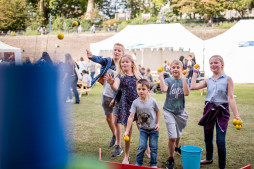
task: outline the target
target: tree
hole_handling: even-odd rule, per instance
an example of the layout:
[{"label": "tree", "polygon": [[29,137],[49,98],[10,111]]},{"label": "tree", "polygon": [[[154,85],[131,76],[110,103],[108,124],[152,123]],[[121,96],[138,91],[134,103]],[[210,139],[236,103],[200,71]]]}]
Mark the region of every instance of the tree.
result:
[{"label": "tree", "polygon": [[85,18],[89,20],[91,19],[92,14],[94,6],[94,0],[88,0],[87,10],[86,11]]},{"label": "tree", "polygon": [[227,0],[171,0],[176,4],[174,4],[170,7],[175,8],[175,6],[180,14],[181,14],[185,13],[191,17],[193,15],[194,17],[196,13],[197,13],[202,16],[203,16],[207,15],[208,19],[212,19],[211,20],[215,17],[217,17],[221,16],[221,13],[225,11],[225,10],[229,8],[232,2],[231,2]]},{"label": "tree", "polygon": [[102,11],[103,9],[103,14],[107,17],[112,19],[113,18],[114,18],[116,13],[124,13],[128,12],[128,4],[127,0],[103,0],[103,3],[101,5]]},{"label": "tree", "polygon": [[247,12],[247,10],[252,8],[253,7],[252,5],[254,4],[254,0],[233,0],[232,2],[231,9],[236,9],[234,10],[238,11],[241,16],[242,19]]},{"label": "tree", "polygon": [[130,0],[129,2],[129,6],[131,10],[131,14],[135,17],[139,15],[140,14],[144,13],[148,13],[152,14],[152,16],[156,17],[158,14],[163,4],[167,2],[167,0]]},{"label": "tree", "polygon": [[28,17],[28,13],[25,0],[1,0],[0,3],[0,29],[13,30],[22,30],[25,28],[27,19]]}]

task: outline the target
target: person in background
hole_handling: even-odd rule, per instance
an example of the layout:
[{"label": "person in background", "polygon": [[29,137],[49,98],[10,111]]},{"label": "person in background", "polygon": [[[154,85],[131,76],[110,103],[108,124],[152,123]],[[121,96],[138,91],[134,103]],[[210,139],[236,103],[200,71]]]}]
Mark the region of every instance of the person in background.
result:
[{"label": "person in background", "polygon": [[164,79],[168,78],[169,76],[170,78],[170,66],[168,65],[168,61],[165,60],[164,63],[164,67],[163,71],[164,75]]},{"label": "person in background", "polygon": [[113,29],[116,33],[118,30],[118,28],[116,23],[114,23]]},{"label": "person in background", "polygon": [[142,67],[140,72],[143,78],[145,76],[146,70],[144,67]]},{"label": "person in background", "polygon": [[180,60],[183,66],[183,69],[186,70],[187,68],[185,64],[184,57],[185,56],[180,56],[179,60]]},{"label": "person in background", "polygon": [[94,78],[96,70],[96,64],[94,62],[89,59],[88,60],[88,64],[90,72],[90,77],[91,75],[92,80],[94,80]]},{"label": "person in background", "polygon": [[147,80],[148,81],[150,86],[149,90],[151,94],[155,94],[155,90],[157,86],[157,84],[153,82],[153,78],[150,72],[151,71],[150,68],[147,68],[146,73],[144,76],[145,80],[146,78]]},{"label": "person in background", "polygon": [[81,33],[82,31],[83,30],[81,25],[79,25],[78,29],[78,33]]},{"label": "person in background", "polygon": [[46,53],[45,50],[42,54],[42,56],[37,62],[38,65],[45,64],[45,63],[49,64],[53,64],[53,62],[50,57],[47,51]]},{"label": "person in background", "polygon": [[67,100],[67,97],[70,91],[70,88],[72,88],[72,90],[75,96],[75,104],[79,104],[80,102],[79,95],[77,89],[78,76],[77,75],[75,70],[75,66],[77,65],[68,52],[66,55],[65,53],[65,61],[64,70],[65,74],[63,79],[65,87],[64,99]]},{"label": "person in background", "polygon": [[95,25],[94,23],[90,29],[93,34],[94,34],[96,29]]},{"label": "person in background", "polygon": [[111,32],[111,25],[109,24],[107,28],[107,31],[110,32]]},{"label": "person in background", "polygon": [[82,82],[84,82],[88,84],[87,87],[90,88],[91,86],[91,82],[92,80],[90,76],[89,77],[89,72],[87,70],[83,70],[82,73]]},{"label": "person in background", "polygon": [[77,63],[79,66],[80,73],[81,72],[84,70],[88,71],[88,66],[89,66],[87,62],[85,61],[83,57],[80,57],[80,61],[77,62]]}]

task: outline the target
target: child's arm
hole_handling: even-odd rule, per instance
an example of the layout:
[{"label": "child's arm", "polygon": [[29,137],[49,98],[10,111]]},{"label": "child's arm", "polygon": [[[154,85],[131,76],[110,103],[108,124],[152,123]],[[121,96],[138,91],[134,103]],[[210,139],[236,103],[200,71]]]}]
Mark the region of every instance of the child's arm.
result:
[{"label": "child's arm", "polygon": [[190,92],[187,82],[187,79],[186,79],[189,73],[188,74],[188,70],[187,72],[184,76],[184,74],[181,75],[182,77],[183,88],[184,96],[188,96]]},{"label": "child's arm", "polygon": [[157,120],[155,128],[156,130],[154,131],[159,131],[160,127],[160,111],[158,111],[160,110],[156,111],[156,114]]},{"label": "child's arm", "polygon": [[160,87],[162,92],[166,92],[168,89],[168,87],[165,83],[163,75],[163,72],[158,72],[159,76],[160,83]]},{"label": "child's arm", "polygon": [[113,99],[112,99],[109,105],[109,107],[112,107],[115,100]]},{"label": "child's arm", "polygon": [[92,53],[88,50],[86,50],[87,54],[87,57],[94,62],[98,63],[104,66],[105,65],[107,64],[107,60],[108,59],[104,58],[98,56],[92,55]]},{"label": "child's arm", "polygon": [[122,137],[127,137],[125,136],[129,135],[129,132],[132,125],[134,118],[135,113],[134,115],[134,113],[130,113],[127,123],[127,126],[125,132],[124,131],[124,136]]},{"label": "child's arm", "polygon": [[109,83],[113,91],[114,90],[115,91],[119,88],[120,84],[120,80],[117,76],[114,80],[113,77],[109,74],[105,74],[104,79],[105,80]]},{"label": "child's arm", "polygon": [[201,89],[207,87],[206,82],[206,80],[201,81],[200,83],[196,83],[197,75],[200,68],[199,66],[198,68],[193,70],[192,80],[191,81],[191,85],[190,89],[193,90]]},{"label": "child's arm", "polygon": [[230,77],[229,76],[227,81],[228,83],[228,102],[231,108],[236,119],[241,119],[237,109],[236,102],[233,95],[234,88],[232,78]]}]

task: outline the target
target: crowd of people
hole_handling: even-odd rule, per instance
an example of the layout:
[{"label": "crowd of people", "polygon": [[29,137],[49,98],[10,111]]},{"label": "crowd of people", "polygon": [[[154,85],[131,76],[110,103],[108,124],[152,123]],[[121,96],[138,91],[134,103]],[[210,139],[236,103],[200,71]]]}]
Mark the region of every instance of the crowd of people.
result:
[{"label": "crowd of people", "polygon": [[[130,142],[132,134],[132,124],[135,120],[139,131],[139,144],[136,159],[136,165],[142,166],[145,152],[150,159],[150,167],[157,168],[158,141],[160,126],[160,110],[155,99],[150,96],[154,91],[153,81],[149,68],[146,69],[136,65],[133,57],[124,53],[125,49],[122,44],[116,43],[113,48],[112,57],[100,57],[94,55],[87,49],[87,57],[92,61],[101,65],[101,73],[92,80],[91,87],[98,81],[103,85],[102,98],[102,105],[107,122],[112,133],[112,137],[109,146],[110,147],[116,146],[111,156],[119,156],[124,152],[123,164],[129,164],[130,160]],[[185,96],[189,96],[190,90],[195,90],[207,87],[207,93],[204,114],[198,125],[204,126],[204,133],[206,149],[206,159],[200,161],[201,164],[211,164],[213,161],[213,129],[216,124],[218,153],[219,159],[219,168],[224,169],[226,166],[226,150],[225,139],[229,117],[229,105],[235,117],[241,120],[233,95],[233,83],[231,78],[223,73],[224,63],[222,57],[217,55],[212,56],[209,60],[210,68],[214,76],[197,84],[197,77],[199,72],[199,68],[194,68],[195,60],[190,54],[188,59],[184,61],[184,57],[180,57],[179,60],[173,60],[171,63],[165,62],[164,67],[164,71],[158,72],[160,83],[160,90],[166,93],[166,99],[163,108],[168,137],[168,148],[169,154],[165,165],[169,169],[174,169],[174,153],[181,154],[181,149],[180,142],[183,131],[187,124],[188,118],[188,114],[185,108]],[[121,147],[121,137],[126,138],[124,142],[124,148]],[[121,126],[124,126],[124,135],[121,134]],[[181,73],[183,69],[188,70],[186,74]]]}]

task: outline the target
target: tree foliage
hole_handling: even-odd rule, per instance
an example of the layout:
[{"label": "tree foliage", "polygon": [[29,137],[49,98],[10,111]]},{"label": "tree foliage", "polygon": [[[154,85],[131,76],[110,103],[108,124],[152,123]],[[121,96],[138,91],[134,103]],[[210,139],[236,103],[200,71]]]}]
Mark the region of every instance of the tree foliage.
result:
[{"label": "tree foliage", "polygon": [[129,6],[131,10],[132,15],[135,17],[142,13],[149,13],[153,15],[151,16],[157,16],[163,4],[167,2],[167,0],[129,0]]},{"label": "tree foliage", "polygon": [[28,17],[28,11],[26,7],[26,3],[25,0],[1,0],[0,3],[0,29],[16,30],[20,30],[25,28]]}]

